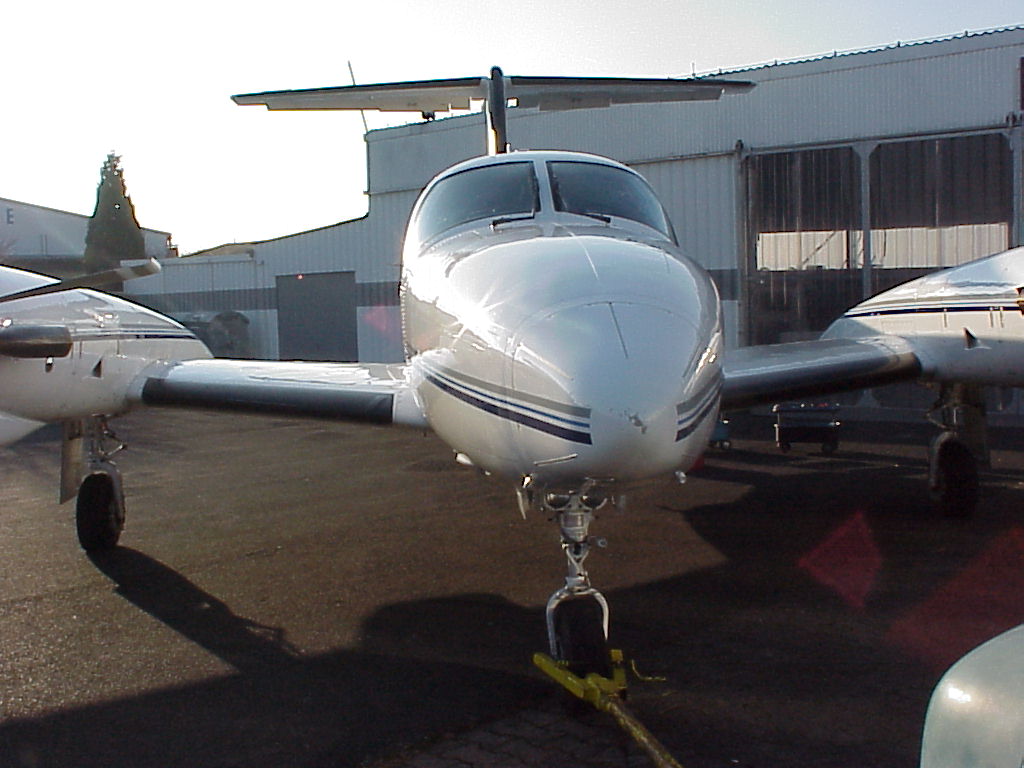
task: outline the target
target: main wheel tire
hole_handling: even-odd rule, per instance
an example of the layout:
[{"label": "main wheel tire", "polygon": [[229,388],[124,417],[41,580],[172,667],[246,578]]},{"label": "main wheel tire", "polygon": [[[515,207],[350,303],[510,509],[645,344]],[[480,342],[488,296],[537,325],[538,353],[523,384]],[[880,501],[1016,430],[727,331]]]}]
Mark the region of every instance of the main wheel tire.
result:
[{"label": "main wheel tire", "polygon": [[972,452],[961,441],[949,440],[939,446],[935,459],[934,478],[931,494],[940,512],[947,517],[965,518],[972,515],[978,503],[980,486],[977,462]]},{"label": "main wheel tire", "polygon": [[80,487],[76,504],[76,525],[78,538],[81,546],[87,551],[98,551],[110,549],[116,546],[124,526],[125,515],[123,502],[114,479],[107,473],[95,473],[85,478]]},{"label": "main wheel tire", "polygon": [[555,607],[554,622],[558,660],[566,662],[570,671],[581,678],[592,672],[605,677],[611,677],[611,666],[608,644],[604,632],[602,606],[592,597],[579,597],[564,601]]}]

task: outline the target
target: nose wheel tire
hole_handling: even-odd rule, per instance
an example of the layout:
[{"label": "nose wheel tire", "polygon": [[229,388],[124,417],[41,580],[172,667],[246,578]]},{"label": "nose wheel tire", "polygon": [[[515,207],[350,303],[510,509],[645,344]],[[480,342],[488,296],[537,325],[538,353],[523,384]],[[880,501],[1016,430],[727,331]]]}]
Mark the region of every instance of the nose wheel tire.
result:
[{"label": "nose wheel tire", "polygon": [[605,677],[610,677],[612,672],[608,645],[604,630],[604,616],[602,607],[593,597],[584,596],[564,600],[555,606],[553,619],[556,659],[565,662],[572,673],[582,678],[593,672]]}]

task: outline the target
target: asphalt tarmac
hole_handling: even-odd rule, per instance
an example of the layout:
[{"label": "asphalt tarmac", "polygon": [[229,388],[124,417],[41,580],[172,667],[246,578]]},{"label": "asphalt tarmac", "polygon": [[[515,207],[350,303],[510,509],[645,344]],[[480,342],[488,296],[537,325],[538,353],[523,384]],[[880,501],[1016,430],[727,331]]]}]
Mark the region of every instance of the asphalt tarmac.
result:
[{"label": "asphalt tarmac", "polygon": [[[114,423],[130,448],[118,457],[128,496],[128,525],[117,551],[90,559],[76,545],[72,506],[56,504],[60,447],[52,430],[0,452],[5,501],[0,520],[0,766],[221,766],[644,765],[603,716],[562,707],[558,693],[529,664],[531,653],[545,648],[543,605],[565,574],[555,525],[539,516],[521,520],[511,488],[458,465],[437,438],[399,429],[162,411],[132,415]],[[612,605],[612,639],[645,673],[666,679],[633,684],[629,704],[686,768],[721,766],[914,767],[928,698],[944,667],[975,645],[1024,619],[1024,446],[1010,430],[993,430],[994,459],[978,514],[971,520],[939,519],[926,502],[926,428],[888,423],[847,428],[838,454],[828,458],[810,444],[783,455],[771,444],[766,421],[740,426],[730,452],[713,451],[685,485],[659,479],[636,490],[626,512],[603,512],[591,531],[610,543],[587,560],[592,577]]]}]

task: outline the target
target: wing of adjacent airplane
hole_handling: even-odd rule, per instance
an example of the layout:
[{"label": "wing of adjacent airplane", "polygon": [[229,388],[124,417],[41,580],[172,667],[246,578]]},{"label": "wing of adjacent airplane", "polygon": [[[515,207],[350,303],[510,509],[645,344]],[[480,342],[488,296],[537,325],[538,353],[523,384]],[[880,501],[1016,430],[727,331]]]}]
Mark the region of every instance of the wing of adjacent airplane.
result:
[{"label": "wing of adjacent airplane", "polygon": [[144,371],[136,382],[133,400],[149,406],[178,406],[310,417],[381,424],[400,424],[424,428],[428,426],[414,393],[409,366],[402,364],[376,364],[199,359],[156,365]]},{"label": "wing of adjacent airplane", "polygon": [[125,265],[109,270],[91,273],[76,277],[58,280],[30,274],[29,281],[34,284],[30,287],[3,294],[0,298],[0,302],[7,302],[20,299],[57,293],[76,288],[105,288],[113,284],[122,283],[135,278],[143,277],[159,273],[161,269],[160,263],[151,257],[141,264]]},{"label": "wing of adjacent airplane", "polygon": [[857,338],[834,338],[741,348],[726,353],[723,363],[722,409],[724,410],[888,384],[918,377],[922,372],[921,360],[906,340],[897,336]]}]

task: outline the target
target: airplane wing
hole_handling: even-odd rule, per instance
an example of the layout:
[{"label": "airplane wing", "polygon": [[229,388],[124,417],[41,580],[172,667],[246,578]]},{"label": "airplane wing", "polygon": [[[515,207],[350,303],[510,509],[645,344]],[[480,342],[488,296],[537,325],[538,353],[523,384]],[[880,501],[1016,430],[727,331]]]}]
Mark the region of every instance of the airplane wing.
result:
[{"label": "airplane wing", "polygon": [[899,336],[859,338],[834,338],[741,348],[727,352],[723,362],[722,410],[732,409],[888,384],[919,377],[923,369],[922,362],[909,343]]},{"label": "airplane wing", "polygon": [[[133,399],[146,406],[173,406],[262,413],[421,427],[428,426],[416,396],[409,365],[204,359],[158,364],[144,372],[136,383]],[[922,373],[922,363],[908,342],[897,336],[856,339],[826,339],[742,348],[727,352],[723,364],[722,410],[727,410],[797,398],[882,385],[915,378]]]},{"label": "airplane wing", "polygon": [[400,424],[424,428],[428,426],[416,397],[409,366],[405,364],[377,364],[200,359],[171,363],[159,363],[144,371],[135,382],[132,400],[148,406],[174,406],[238,411],[386,424]]}]

